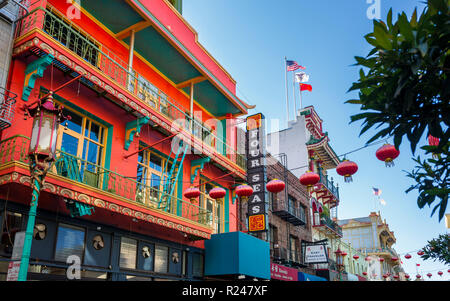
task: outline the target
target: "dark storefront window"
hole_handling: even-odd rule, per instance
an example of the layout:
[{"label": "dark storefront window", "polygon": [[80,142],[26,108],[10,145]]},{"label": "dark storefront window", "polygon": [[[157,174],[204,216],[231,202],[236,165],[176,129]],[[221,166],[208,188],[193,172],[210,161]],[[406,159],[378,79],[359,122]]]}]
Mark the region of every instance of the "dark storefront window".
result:
[{"label": "dark storefront window", "polygon": [[192,255],[193,261],[193,276],[196,277],[203,277],[203,275],[204,259],[202,254],[201,254],[196,253]]},{"label": "dark storefront window", "polygon": [[125,237],[122,237],[121,240],[120,256],[120,260],[119,264],[120,268],[134,269],[136,268],[137,242],[136,240]]},{"label": "dark storefront window", "polygon": [[85,230],[82,228],[66,225],[61,224],[58,229],[57,242],[55,252],[55,260],[58,261],[66,262],[68,257],[73,255],[78,256],[82,261],[84,251],[85,243]]},{"label": "dark storefront window", "polygon": [[22,214],[7,211],[3,213],[4,215],[4,221],[2,227],[1,226],[2,232],[0,250],[0,255],[7,256],[11,256],[14,244],[15,234],[21,230],[22,220],[23,219]]},{"label": "dark storefront window", "polygon": [[156,245],[155,248],[155,272],[163,273],[167,273],[168,271],[168,247]]}]

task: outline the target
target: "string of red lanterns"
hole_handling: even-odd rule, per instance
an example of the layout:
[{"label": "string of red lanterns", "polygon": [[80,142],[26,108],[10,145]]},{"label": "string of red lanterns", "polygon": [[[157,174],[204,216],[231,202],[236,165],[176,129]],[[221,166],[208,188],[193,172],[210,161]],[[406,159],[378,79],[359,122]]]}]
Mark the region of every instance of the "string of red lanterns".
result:
[{"label": "string of red lanterns", "polygon": [[399,156],[400,152],[400,151],[396,149],[394,145],[388,144],[384,144],[383,146],[379,148],[376,152],[376,157],[380,160],[385,162],[386,167],[391,167],[395,165],[393,161],[395,159]]},{"label": "string of red lanterns", "polygon": [[356,173],[358,169],[358,165],[355,162],[347,160],[345,160],[339,164],[336,168],[336,172],[340,175],[345,177],[344,178],[345,182],[353,182],[352,175]]}]

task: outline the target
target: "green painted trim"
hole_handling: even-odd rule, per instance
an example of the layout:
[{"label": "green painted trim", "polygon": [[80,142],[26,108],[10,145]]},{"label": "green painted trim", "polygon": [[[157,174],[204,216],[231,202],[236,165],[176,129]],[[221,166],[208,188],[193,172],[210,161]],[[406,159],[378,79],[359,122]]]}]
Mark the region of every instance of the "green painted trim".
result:
[{"label": "green painted trim", "polygon": [[[227,132],[227,119],[224,119],[220,121],[222,125],[223,132],[222,133],[218,133],[218,138],[222,141],[216,145],[218,152],[225,156],[226,156],[226,150]],[[220,143],[220,148],[219,146]]]},{"label": "green painted trim", "polygon": [[191,172],[193,167],[194,168],[194,172],[193,176],[191,173],[190,182],[192,185],[200,168],[202,171],[205,163],[209,163],[211,159],[210,157],[206,157],[204,158],[203,158],[191,161]]},{"label": "green painted trim", "polygon": [[150,117],[144,116],[146,117],[138,118],[135,120],[131,121],[126,124],[125,136],[125,140],[124,149],[128,150],[130,145],[133,140],[136,133],[138,134],[141,132],[142,126],[146,124],[150,121]]},{"label": "green painted trim", "polygon": [[43,77],[43,74],[47,67],[53,62],[54,58],[53,54],[48,54],[32,62],[27,66],[25,70],[24,83],[24,87],[22,95],[22,99],[25,101],[28,101],[32,90],[34,88],[36,79],[39,77]]},{"label": "green painted trim", "polygon": [[[175,41],[180,48],[194,61],[207,73],[209,77],[210,77],[225,91],[230,95],[232,99],[244,109],[245,107],[240,100],[211,73],[208,68],[206,68],[188,49],[169,31],[152,13],[151,15],[150,11],[138,0],[133,1],[151,18],[153,22],[159,26],[164,32],[168,36],[174,41]],[[242,108],[237,108],[240,109]]]}]

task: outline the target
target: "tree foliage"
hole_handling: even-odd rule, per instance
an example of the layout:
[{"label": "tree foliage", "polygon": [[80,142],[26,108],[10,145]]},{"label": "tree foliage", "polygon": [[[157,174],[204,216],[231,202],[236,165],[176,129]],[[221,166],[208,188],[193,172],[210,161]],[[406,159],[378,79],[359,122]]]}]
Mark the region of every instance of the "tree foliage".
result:
[{"label": "tree foliage", "polygon": [[[428,0],[426,8],[419,17],[416,9],[409,20],[404,12],[398,15],[395,24],[392,17],[392,8],[388,13],[386,22],[374,20],[374,30],[364,37],[373,48],[366,57],[355,56],[357,66],[361,66],[358,82],[353,83],[349,91],[359,90],[359,99],[349,100],[345,103],[358,104],[362,112],[351,117],[351,122],[362,121],[360,136],[371,128],[379,130],[369,139],[369,143],[381,138],[392,137],[397,150],[405,137],[409,140],[413,154],[424,133],[440,139],[439,145],[434,149],[434,153],[440,154],[448,151],[447,143],[450,136],[449,126],[450,120],[450,0]],[[422,181],[431,180],[433,173],[427,171],[424,163],[419,162],[419,169],[425,170],[426,176],[416,170],[411,173],[420,185],[414,187],[421,190],[420,204],[430,203],[432,196],[440,197],[440,193],[430,192],[431,186],[425,182],[424,187]],[[430,166],[440,164],[439,160],[426,162]],[[445,209],[447,200],[441,203],[441,211]],[[440,168],[435,167],[434,174]]]},{"label": "tree foliage", "polygon": [[420,257],[425,260],[432,259],[435,261],[437,260],[447,265],[450,265],[450,238],[448,234],[442,234],[437,238],[427,242],[429,243],[421,250],[425,253]]}]

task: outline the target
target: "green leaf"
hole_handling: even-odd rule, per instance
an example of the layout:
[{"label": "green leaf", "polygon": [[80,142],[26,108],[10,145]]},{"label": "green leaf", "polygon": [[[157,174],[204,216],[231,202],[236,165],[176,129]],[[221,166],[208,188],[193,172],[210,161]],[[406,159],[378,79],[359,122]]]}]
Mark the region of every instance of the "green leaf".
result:
[{"label": "green leaf", "polygon": [[408,22],[406,14],[403,12],[399,17],[397,22],[399,26],[400,30],[400,32],[406,39],[409,42],[413,45],[415,44],[414,41],[414,36],[412,32],[412,28],[410,23]]},{"label": "green leaf", "polygon": [[392,44],[389,38],[388,34],[384,28],[380,23],[375,20],[374,21],[374,36],[376,40],[377,46],[378,46],[386,50],[392,50]]}]

